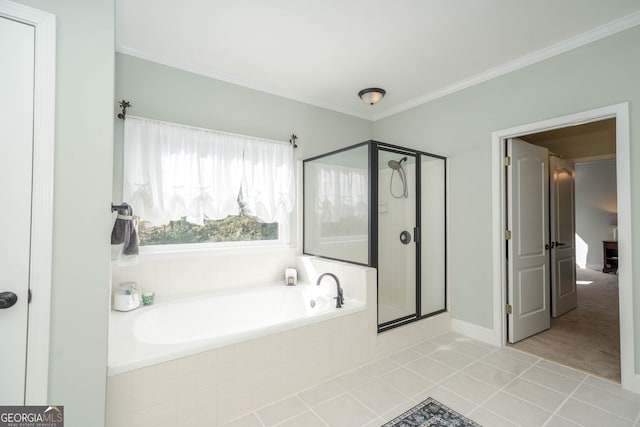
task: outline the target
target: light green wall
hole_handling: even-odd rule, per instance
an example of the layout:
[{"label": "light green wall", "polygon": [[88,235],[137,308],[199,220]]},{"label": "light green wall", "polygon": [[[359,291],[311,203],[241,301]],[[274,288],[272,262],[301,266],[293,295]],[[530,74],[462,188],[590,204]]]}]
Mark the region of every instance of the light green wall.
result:
[{"label": "light green wall", "polygon": [[609,224],[609,213],[617,212],[616,179],[616,159],[584,163],[575,165],[575,205],[576,233],[588,246],[586,261],[587,268],[603,267],[603,246],[602,241],[613,239],[613,231],[615,227]]},{"label": "light green wall", "polygon": [[[492,328],[493,297],[491,215],[491,133],[497,130],[623,102],[630,101],[631,145],[631,177],[632,209],[637,217],[640,207],[640,195],[637,190],[640,168],[640,152],[635,145],[639,143],[640,121],[638,106],[640,102],[640,26],[623,32],[412,109],[374,122],[374,139],[416,148],[446,156],[450,158],[450,285],[452,312],[454,318],[487,328]],[[627,261],[640,266],[640,227],[636,226],[632,238],[634,259]],[[633,277],[636,313],[640,308],[640,269],[636,268]],[[636,354],[640,356],[640,323],[635,316]]]},{"label": "light green wall", "polygon": [[[125,98],[133,103],[132,114],[232,132],[282,140],[295,131],[300,137],[299,159],[372,138],[449,156],[451,160],[451,231],[451,288],[453,317],[485,327],[492,327],[492,298],[490,244],[491,205],[490,134],[495,130],[624,101],[631,101],[632,210],[638,213],[640,197],[635,189],[640,165],[640,152],[634,148],[640,131],[640,118],[634,102],[640,102],[640,55],[636,54],[640,39],[640,28],[633,29],[372,124],[363,120],[118,54],[115,101]],[[112,197],[112,170],[121,171],[122,123],[116,119],[114,152],[114,0],[81,1],[17,0],[22,3],[57,15],[56,137],[54,197],[54,232],[49,403],[64,404],[68,427],[103,425],[106,363],[111,215],[108,208]],[[637,226],[633,235],[634,265],[640,265],[640,230]],[[634,307],[640,307],[640,292],[635,292]],[[121,177],[116,173],[116,195],[121,187]],[[639,283],[640,271],[636,270],[633,283]],[[635,332],[640,331],[637,318]]]},{"label": "light green wall", "polygon": [[[301,159],[367,140],[371,138],[372,122],[228,83],[119,53],[116,56],[116,102],[126,98],[133,106],[128,112],[133,115],[206,128],[276,140],[287,141],[293,132],[298,136],[299,147],[296,151],[296,158]],[[120,200],[122,191],[122,153],[123,121],[117,120],[115,131],[114,176],[114,200]]]},{"label": "light green wall", "polygon": [[23,4],[55,14],[57,27],[56,88],[53,267],[49,384],[49,403],[65,406],[65,426],[103,426],[104,420],[107,346],[108,287],[110,278],[110,252],[109,239],[111,224],[110,206],[112,181],[114,56],[114,0],[70,0],[60,1],[38,0],[19,0]]}]

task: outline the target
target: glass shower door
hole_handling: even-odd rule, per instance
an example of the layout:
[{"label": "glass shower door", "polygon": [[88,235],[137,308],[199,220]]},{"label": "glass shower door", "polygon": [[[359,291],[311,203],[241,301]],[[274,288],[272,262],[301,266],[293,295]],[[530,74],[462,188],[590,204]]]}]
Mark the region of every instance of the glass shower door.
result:
[{"label": "glass shower door", "polygon": [[417,250],[414,233],[416,228],[416,155],[411,153],[379,147],[378,152],[378,317],[379,327],[389,326],[417,316],[416,266]]},{"label": "glass shower door", "polygon": [[446,157],[375,141],[365,142],[304,160],[304,228],[303,253],[377,268],[378,333],[446,311],[447,279],[447,236]]}]

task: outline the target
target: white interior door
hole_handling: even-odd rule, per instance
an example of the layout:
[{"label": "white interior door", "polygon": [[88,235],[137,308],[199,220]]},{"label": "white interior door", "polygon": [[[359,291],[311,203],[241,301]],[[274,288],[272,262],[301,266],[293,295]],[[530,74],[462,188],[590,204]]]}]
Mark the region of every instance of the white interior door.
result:
[{"label": "white interior door", "polygon": [[507,223],[512,235],[508,245],[508,301],[512,313],[508,315],[508,341],[513,343],[550,328],[550,280],[548,200],[549,193],[548,152],[546,148],[532,145],[517,139],[507,139],[507,155],[512,159],[507,169]]},{"label": "white interior door", "polygon": [[550,212],[551,238],[551,255],[552,275],[551,286],[552,290],[551,297],[551,312],[553,317],[557,317],[577,307],[576,265],[575,244],[575,169],[573,163],[552,155],[550,159],[550,169],[552,176],[550,191],[551,208]]},{"label": "white interior door", "polygon": [[0,405],[22,405],[25,401],[25,387],[28,303],[30,259],[32,175],[34,79],[34,27],[8,19],[0,16],[0,83],[0,177],[1,187],[0,194],[3,205],[0,223],[0,255],[2,262],[0,281],[0,335],[2,339],[0,354],[0,365],[2,369],[2,379],[0,383]]}]

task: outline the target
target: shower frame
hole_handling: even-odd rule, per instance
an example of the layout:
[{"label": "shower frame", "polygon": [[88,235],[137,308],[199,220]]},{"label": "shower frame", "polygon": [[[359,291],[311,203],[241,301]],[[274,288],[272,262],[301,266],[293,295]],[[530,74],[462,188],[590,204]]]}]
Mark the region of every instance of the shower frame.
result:
[{"label": "shower frame", "polygon": [[[448,289],[447,258],[447,158],[442,156],[418,150],[373,140],[369,140],[303,160],[303,188],[305,188],[305,170],[307,163],[323,158],[366,146],[368,158],[367,169],[368,187],[367,191],[368,203],[368,261],[364,263],[306,251],[306,227],[303,226],[303,254],[360,265],[376,268],[377,277],[379,274],[379,261],[378,257],[379,235],[378,231],[379,221],[378,214],[379,170],[378,166],[379,156],[379,150],[415,157],[415,183],[416,189],[414,241],[417,236],[415,255],[416,259],[416,278],[415,283],[416,313],[381,323],[378,318],[378,333],[382,332],[442,313],[447,311],[447,293]],[[444,299],[442,309],[423,314],[421,310],[422,250],[421,228],[422,210],[421,160],[422,156],[443,160],[444,185],[443,192],[443,248],[443,291]],[[303,217],[306,221],[306,192],[303,190]],[[379,280],[376,292],[379,298]]]}]

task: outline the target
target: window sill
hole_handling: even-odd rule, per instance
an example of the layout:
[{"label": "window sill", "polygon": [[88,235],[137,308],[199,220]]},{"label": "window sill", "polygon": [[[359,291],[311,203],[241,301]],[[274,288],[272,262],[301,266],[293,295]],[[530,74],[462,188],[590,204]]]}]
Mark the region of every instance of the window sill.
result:
[{"label": "window sill", "polygon": [[210,257],[248,254],[273,253],[285,253],[296,249],[290,244],[285,244],[278,242],[251,243],[241,242],[231,242],[233,243],[213,244],[194,244],[141,246],[140,249],[140,257],[145,260]]}]

